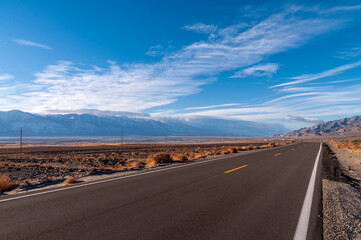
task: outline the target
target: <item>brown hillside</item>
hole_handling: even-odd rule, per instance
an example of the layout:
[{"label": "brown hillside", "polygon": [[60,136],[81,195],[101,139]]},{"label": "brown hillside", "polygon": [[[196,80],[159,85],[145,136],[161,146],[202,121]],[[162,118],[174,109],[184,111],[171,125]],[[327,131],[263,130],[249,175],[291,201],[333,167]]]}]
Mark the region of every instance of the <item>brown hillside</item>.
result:
[{"label": "brown hillside", "polygon": [[340,119],[338,120],[320,123],[311,127],[304,128],[282,135],[284,137],[296,138],[297,137],[309,137],[332,136],[361,136],[361,116],[355,116],[353,117]]}]

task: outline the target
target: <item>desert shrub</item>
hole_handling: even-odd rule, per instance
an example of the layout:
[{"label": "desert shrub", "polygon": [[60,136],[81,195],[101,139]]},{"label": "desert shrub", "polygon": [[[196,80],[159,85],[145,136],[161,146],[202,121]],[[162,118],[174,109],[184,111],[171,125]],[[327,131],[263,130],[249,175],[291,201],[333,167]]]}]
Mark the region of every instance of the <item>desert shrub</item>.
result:
[{"label": "desert shrub", "polygon": [[76,179],[73,177],[69,177],[62,183],[65,184],[71,184],[76,182]]},{"label": "desert shrub", "polygon": [[187,161],[188,159],[188,157],[182,154],[177,154],[179,155],[175,155],[173,158],[173,161]]},{"label": "desert shrub", "polygon": [[128,160],[126,163],[127,166],[131,169],[138,169],[143,167],[143,162],[142,162],[138,160]]},{"label": "desert shrub", "polygon": [[361,152],[361,141],[359,140],[344,140],[340,141],[332,141],[332,144],[338,148],[344,148],[350,151],[354,151]]},{"label": "desert shrub", "polygon": [[273,148],[271,147],[276,147],[276,144],[274,143],[269,143],[269,145],[268,143],[269,147]]},{"label": "desert shrub", "polygon": [[201,153],[197,153],[194,155],[194,159],[198,159],[206,157],[205,156],[205,155]]},{"label": "desert shrub", "polygon": [[158,153],[148,158],[147,161],[146,166],[149,167],[155,166],[160,164],[161,163],[169,163],[173,161],[173,160],[170,155],[171,154],[165,153]]},{"label": "desert shrub", "polygon": [[229,154],[229,151],[228,150],[224,150],[220,153],[223,154]]},{"label": "desert shrub", "polygon": [[16,186],[17,183],[11,180],[9,176],[5,174],[1,175],[0,176],[0,192],[4,192],[10,190],[15,186]]},{"label": "desert shrub", "polygon": [[237,149],[233,147],[232,147],[228,149],[228,152],[231,153],[237,153]]},{"label": "desert shrub", "polygon": [[242,146],[241,149],[245,151],[251,150],[252,148],[252,146]]}]

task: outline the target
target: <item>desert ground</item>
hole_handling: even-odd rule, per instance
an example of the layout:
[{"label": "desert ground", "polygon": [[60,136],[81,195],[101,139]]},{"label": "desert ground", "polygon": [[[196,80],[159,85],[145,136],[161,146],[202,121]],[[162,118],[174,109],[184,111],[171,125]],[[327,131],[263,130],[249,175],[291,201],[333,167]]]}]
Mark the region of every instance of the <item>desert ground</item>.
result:
[{"label": "desert ground", "polygon": [[254,142],[203,143],[197,144],[154,144],[90,144],[59,146],[23,146],[21,153],[19,147],[0,147],[0,192],[5,192],[16,188],[18,192],[26,191],[52,185],[63,183],[67,184],[85,180],[85,176],[96,176],[107,175],[122,172],[138,171],[144,169],[176,163],[195,161],[195,160],[219,155],[228,154],[256,149],[270,148],[292,143],[292,141],[274,142],[258,141]]}]

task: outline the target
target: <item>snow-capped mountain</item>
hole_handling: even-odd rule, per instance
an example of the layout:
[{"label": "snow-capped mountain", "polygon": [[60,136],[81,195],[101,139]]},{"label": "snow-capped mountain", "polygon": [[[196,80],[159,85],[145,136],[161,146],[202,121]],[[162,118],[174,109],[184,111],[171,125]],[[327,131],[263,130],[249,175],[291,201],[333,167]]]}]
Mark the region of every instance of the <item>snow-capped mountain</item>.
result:
[{"label": "snow-capped mountain", "polygon": [[21,127],[25,136],[119,136],[122,131],[126,135],[155,136],[169,135],[188,136],[204,135],[211,136],[221,135],[226,136],[269,136],[279,133],[284,133],[288,131],[285,127],[279,124],[274,124],[235,120],[230,120],[206,117],[194,117],[186,119],[178,118],[153,118],[148,115],[142,115],[130,113],[115,116],[105,115],[81,114],[60,114],[40,115],[14,110],[0,113],[0,136],[17,136]]}]

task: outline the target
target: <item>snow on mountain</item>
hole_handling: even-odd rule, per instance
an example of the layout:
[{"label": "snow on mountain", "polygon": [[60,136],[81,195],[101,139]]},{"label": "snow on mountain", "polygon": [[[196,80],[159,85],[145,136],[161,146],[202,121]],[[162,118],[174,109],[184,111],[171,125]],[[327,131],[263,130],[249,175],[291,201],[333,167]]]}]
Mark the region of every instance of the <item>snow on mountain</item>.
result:
[{"label": "snow on mountain", "polygon": [[189,136],[205,135],[210,136],[246,136],[250,137],[261,136],[269,136],[279,133],[284,133],[288,131],[283,125],[236,120],[232,120],[204,117],[194,117],[186,119],[178,118],[153,118],[146,114],[120,112],[115,116],[110,115],[110,113],[94,115],[95,114],[57,114],[43,115],[33,114],[16,110],[11,111],[0,112],[0,136],[17,136],[21,127],[25,136],[119,136],[123,131],[125,135],[156,136],[168,135]]}]

